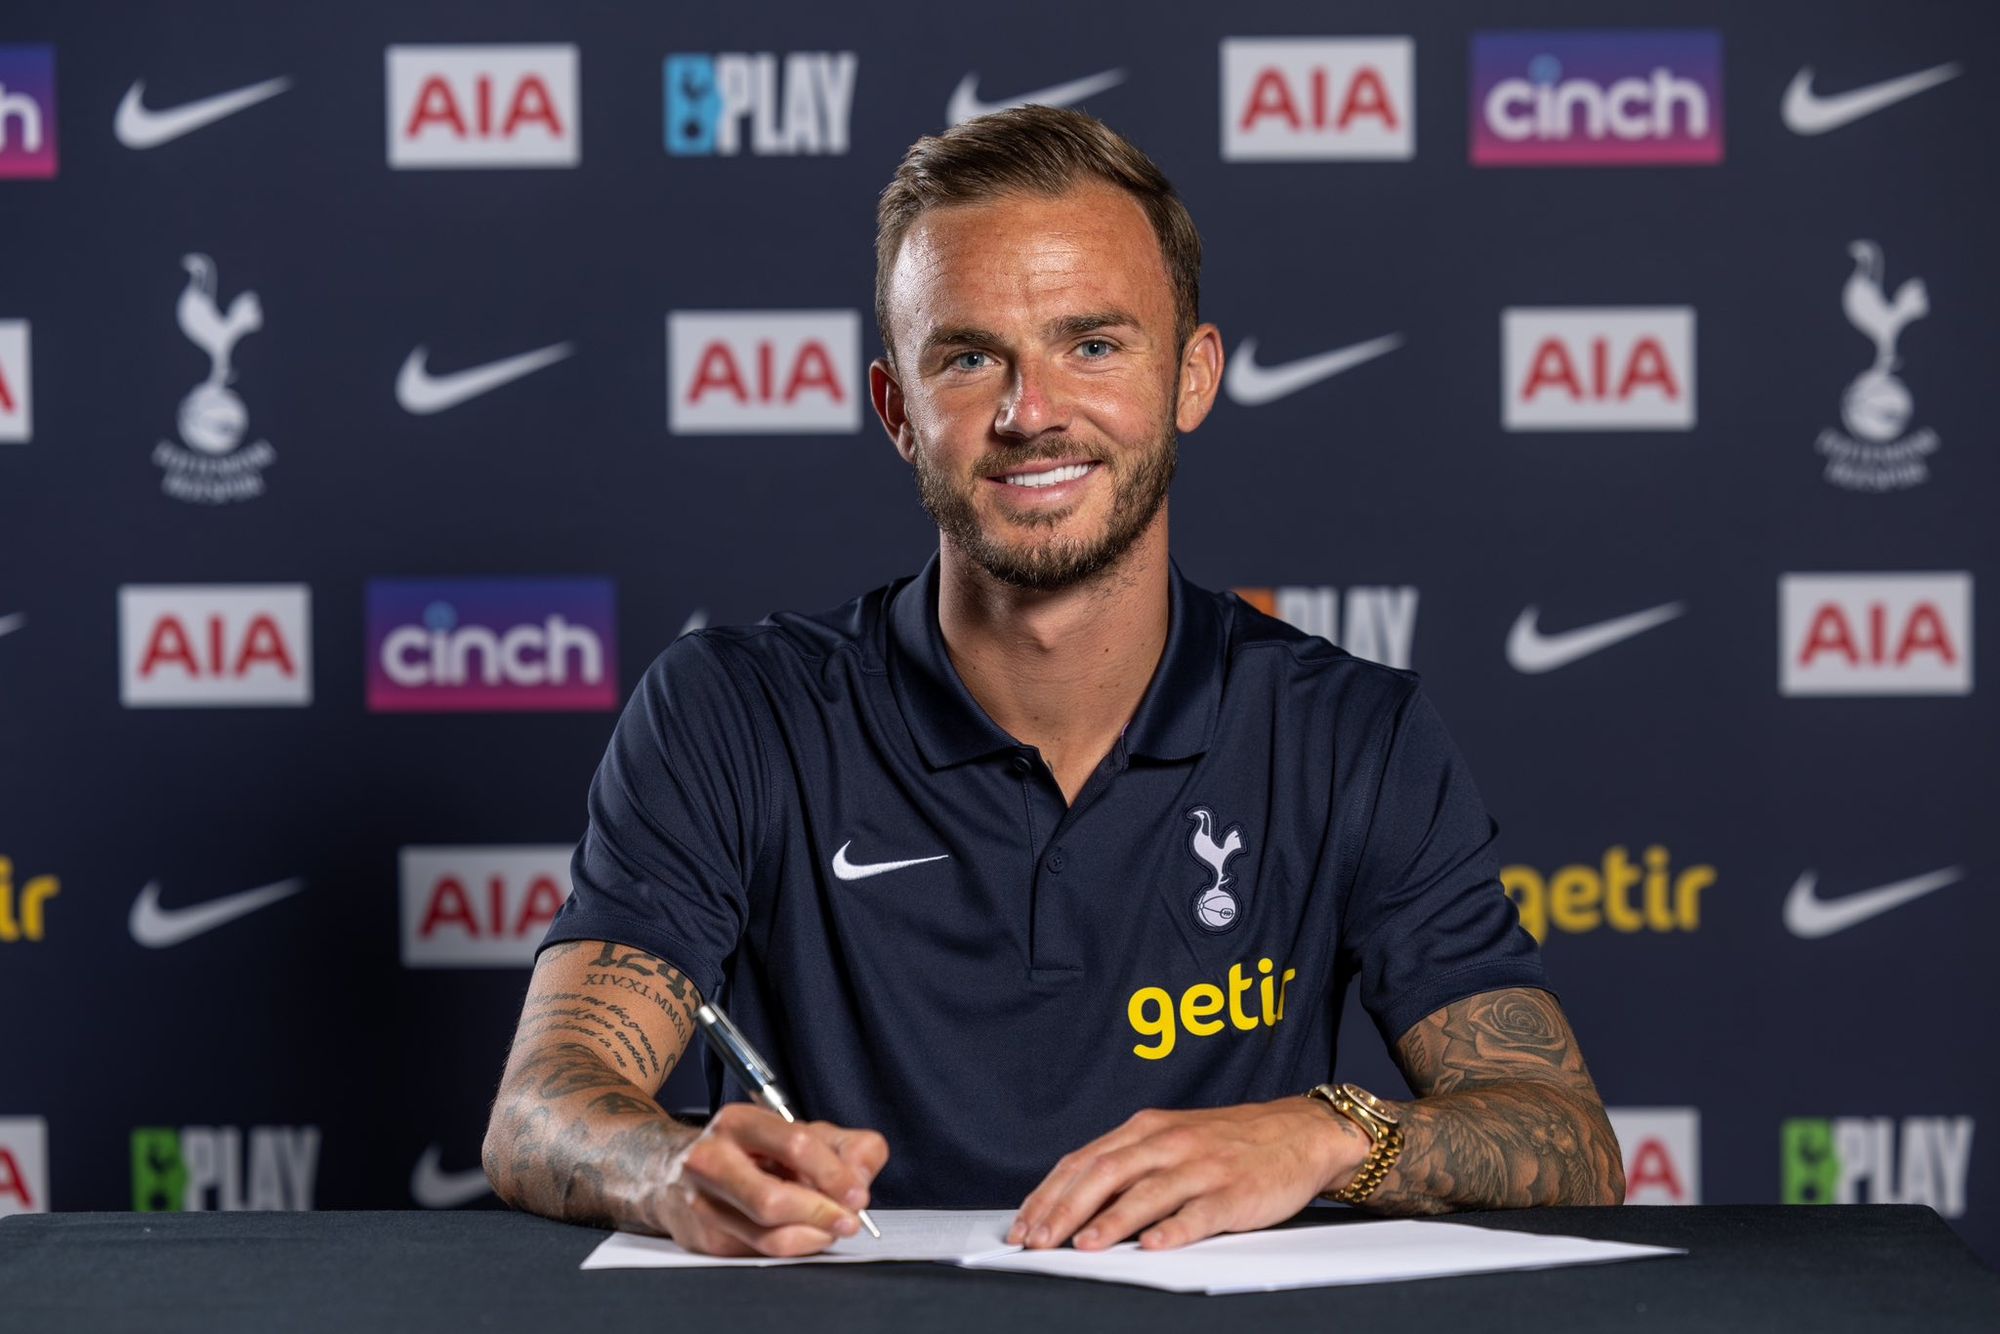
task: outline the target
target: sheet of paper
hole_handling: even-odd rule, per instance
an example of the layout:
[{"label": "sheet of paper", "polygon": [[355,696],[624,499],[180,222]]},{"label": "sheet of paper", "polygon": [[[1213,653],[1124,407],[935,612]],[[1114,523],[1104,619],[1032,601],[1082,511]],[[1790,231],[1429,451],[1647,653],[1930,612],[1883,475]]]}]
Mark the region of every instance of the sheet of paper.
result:
[{"label": "sheet of paper", "polygon": [[805,1263],[848,1263],[882,1261],[936,1261],[955,1263],[987,1257],[1013,1250],[1004,1239],[1017,1211],[871,1210],[870,1215],[884,1234],[879,1241],[864,1232],[839,1240],[825,1253],[796,1259],[715,1257],[693,1253],[664,1238],[618,1233],[605,1240],[582,1262],[582,1269],[625,1268],[755,1267]]},{"label": "sheet of paper", "polygon": [[1067,1249],[1013,1252],[965,1262],[982,1268],[1134,1284],[1173,1291],[1223,1294],[1403,1280],[1606,1262],[1685,1253],[1668,1248],[1522,1233],[1432,1221],[1396,1220],[1306,1227],[1222,1236],[1171,1251],[1147,1252],[1128,1242],[1097,1253]]}]

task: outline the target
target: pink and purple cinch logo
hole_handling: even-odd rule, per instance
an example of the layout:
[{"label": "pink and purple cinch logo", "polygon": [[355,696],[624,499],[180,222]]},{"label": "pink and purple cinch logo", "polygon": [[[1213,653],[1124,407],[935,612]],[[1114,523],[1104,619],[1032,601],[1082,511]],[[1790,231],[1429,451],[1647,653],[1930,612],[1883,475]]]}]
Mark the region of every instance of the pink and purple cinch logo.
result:
[{"label": "pink and purple cinch logo", "polygon": [[51,178],[57,175],[57,134],[55,84],[55,48],[51,45],[0,45],[0,178]]},{"label": "pink and purple cinch logo", "polygon": [[367,587],[368,709],[380,712],[491,711],[590,711],[618,708],[614,586],[609,579],[521,578],[517,579],[373,580]]},{"label": "pink and purple cinch logo", "polygon": [[1722,46],[1720,34],[1709,30],[1637,30],[1629,31],[1522,31],[1475,34],[1471,45],[1470,160],[1476,166],[1711,165],[1723,161]]}]

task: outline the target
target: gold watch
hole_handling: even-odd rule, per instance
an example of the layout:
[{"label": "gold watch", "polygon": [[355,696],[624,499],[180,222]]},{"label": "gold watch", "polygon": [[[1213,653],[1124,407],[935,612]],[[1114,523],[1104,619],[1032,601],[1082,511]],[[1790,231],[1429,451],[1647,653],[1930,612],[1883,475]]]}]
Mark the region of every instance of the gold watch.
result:
[{"label": "gold watch", "polygon": [[1372,1147],[1347,1186],[1329,1195],[1332,1200],[1352,1205],[1363,1203],[1379,1186],[1403,1151],[1403,1135],[1398,1115],[1390,1105],[1352,1083],[1318,1085],[1304,1096],[1318,1100],[1359,1125],[1370,1136]]}]

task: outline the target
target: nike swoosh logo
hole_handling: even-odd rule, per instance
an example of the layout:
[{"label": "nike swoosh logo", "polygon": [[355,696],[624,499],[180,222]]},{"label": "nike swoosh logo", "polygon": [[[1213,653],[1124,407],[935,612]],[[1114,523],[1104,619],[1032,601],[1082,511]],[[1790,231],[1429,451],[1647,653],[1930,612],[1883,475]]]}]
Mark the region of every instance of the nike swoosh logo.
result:
[{"label": "nike swoosh logo", "polygon": [[1963,867],[1952,867],[1844,896],[1831,902],[1815,896],[1816,872],[1808,870],[1796,879],[1783,908],[1783,923],[1794,936],[1804,939],[1817,939],[1842,931],[1961,880],[1965,873]]},{"label": "nike swoosh logo", "polygon": [[1029,104],[1063,108],[1122,83],[1127,75],[1123,69],[1114,69],[1029,92],[1008,100],[991,102],[983,101],[977,96],[978,73],[968,73],[958,84],[949,100],[946,113],[948,124],[955,125],[979,116]]},{"label": "nike swoosh logo", "polygon": [[415,1202],[425,1209],[452,1209],[480,1198],[492,1190],[484,1168],[448,1173],[441,1170],[441,1148],[434,1144],[426,1149],[413,1170],[410,1182],[410,1192]]},{"label": "nike swoosh logo", "polygon": [[26,623],[25,613],[14,613],[4,616],[0,616],[0,636],[4,636],[22,629]]},{"label": "nike swoosh logo", "polygon": [[1224,387],[1231,401],[1246,406],[1260,406],[1277,400],[1395,350],[1403,344],[1402,334],[1392,334],[1273,367],[1260,366],[1255,362],[1256,339],[1245,338],[1227,364]]},{"label": "nike swoosh logo", "polygon": [[851,840],[837,851],[832,862],[832,869],[837,878],[843,881],[855,881],[912,866],[949,858],[949,854],[879,863],[856,863],[849,861],[847,854]]},{"label": "nike swoosh logo", "polygon": [[1524,609],[1514,623],[1506,646],[1507,659],[1514,669],[1527,675],[1552,671],[1679,617],[1685,610],[1684,603],[1671,603],[1554,635],[1543,635],[1537,628],[1539,608],[1532,605]]},{"label": "nike swoosh logo", "polygon": [[396,388],[397,401],[409,414],[426,415],[443,411],[561,361],[573,354],[574,344],[562,343],[442,376],[432,376],[427,369],[427,346],[419,345],[407,357],[399,373]]},{"label": "nike swoosh logo", "polygon": [[149,882],[136,899],[129,916],[130,934],[139,945],[155,949],[173,946],[297,893],[305,887],[304,879],[295,878],[226,896],[187,908],[167,909],[159,905],[159,881]]},{"label": "nike swoosh logo", "polygon": [[1829,132],[1956,78],[1963,70],[1956,62],[1873,84],[1846,93],[1823,97],[1812,92],[1813,69],[1803,67],[1787,87],[1782,106],[1782,121],[1793,133],[1806,136]]},{"label": "nike swoosh logo", "polygon": [[143,103],[144,81],[137,81],[129,88],[118,106],[113,131],[121,144],[130,149],[143,150],[162,145],[285,92],[292,86],[290,77],[280,77],[160,111],[148,110]]}]

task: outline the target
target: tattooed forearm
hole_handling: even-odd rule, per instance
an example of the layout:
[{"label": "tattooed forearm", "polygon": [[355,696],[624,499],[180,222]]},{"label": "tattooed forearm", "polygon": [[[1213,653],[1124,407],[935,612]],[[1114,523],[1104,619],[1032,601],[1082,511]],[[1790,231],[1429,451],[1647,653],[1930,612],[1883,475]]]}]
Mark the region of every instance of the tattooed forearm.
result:
[{"label": "tattooed forearm", "polygon": [[1392,1213],[1435,1213],[1454,1209],[1621,1202],[1625,1188],[1620,1152],[1569,1026],[1552,996],[1538,990],[1510,989],[1476,995],[1432,1014],[1398,1041],[1398,1058],[1418,1099],[1400,1106],[1405,1145],[1400,1160],[1368,1202],[1370,1208]]}]

